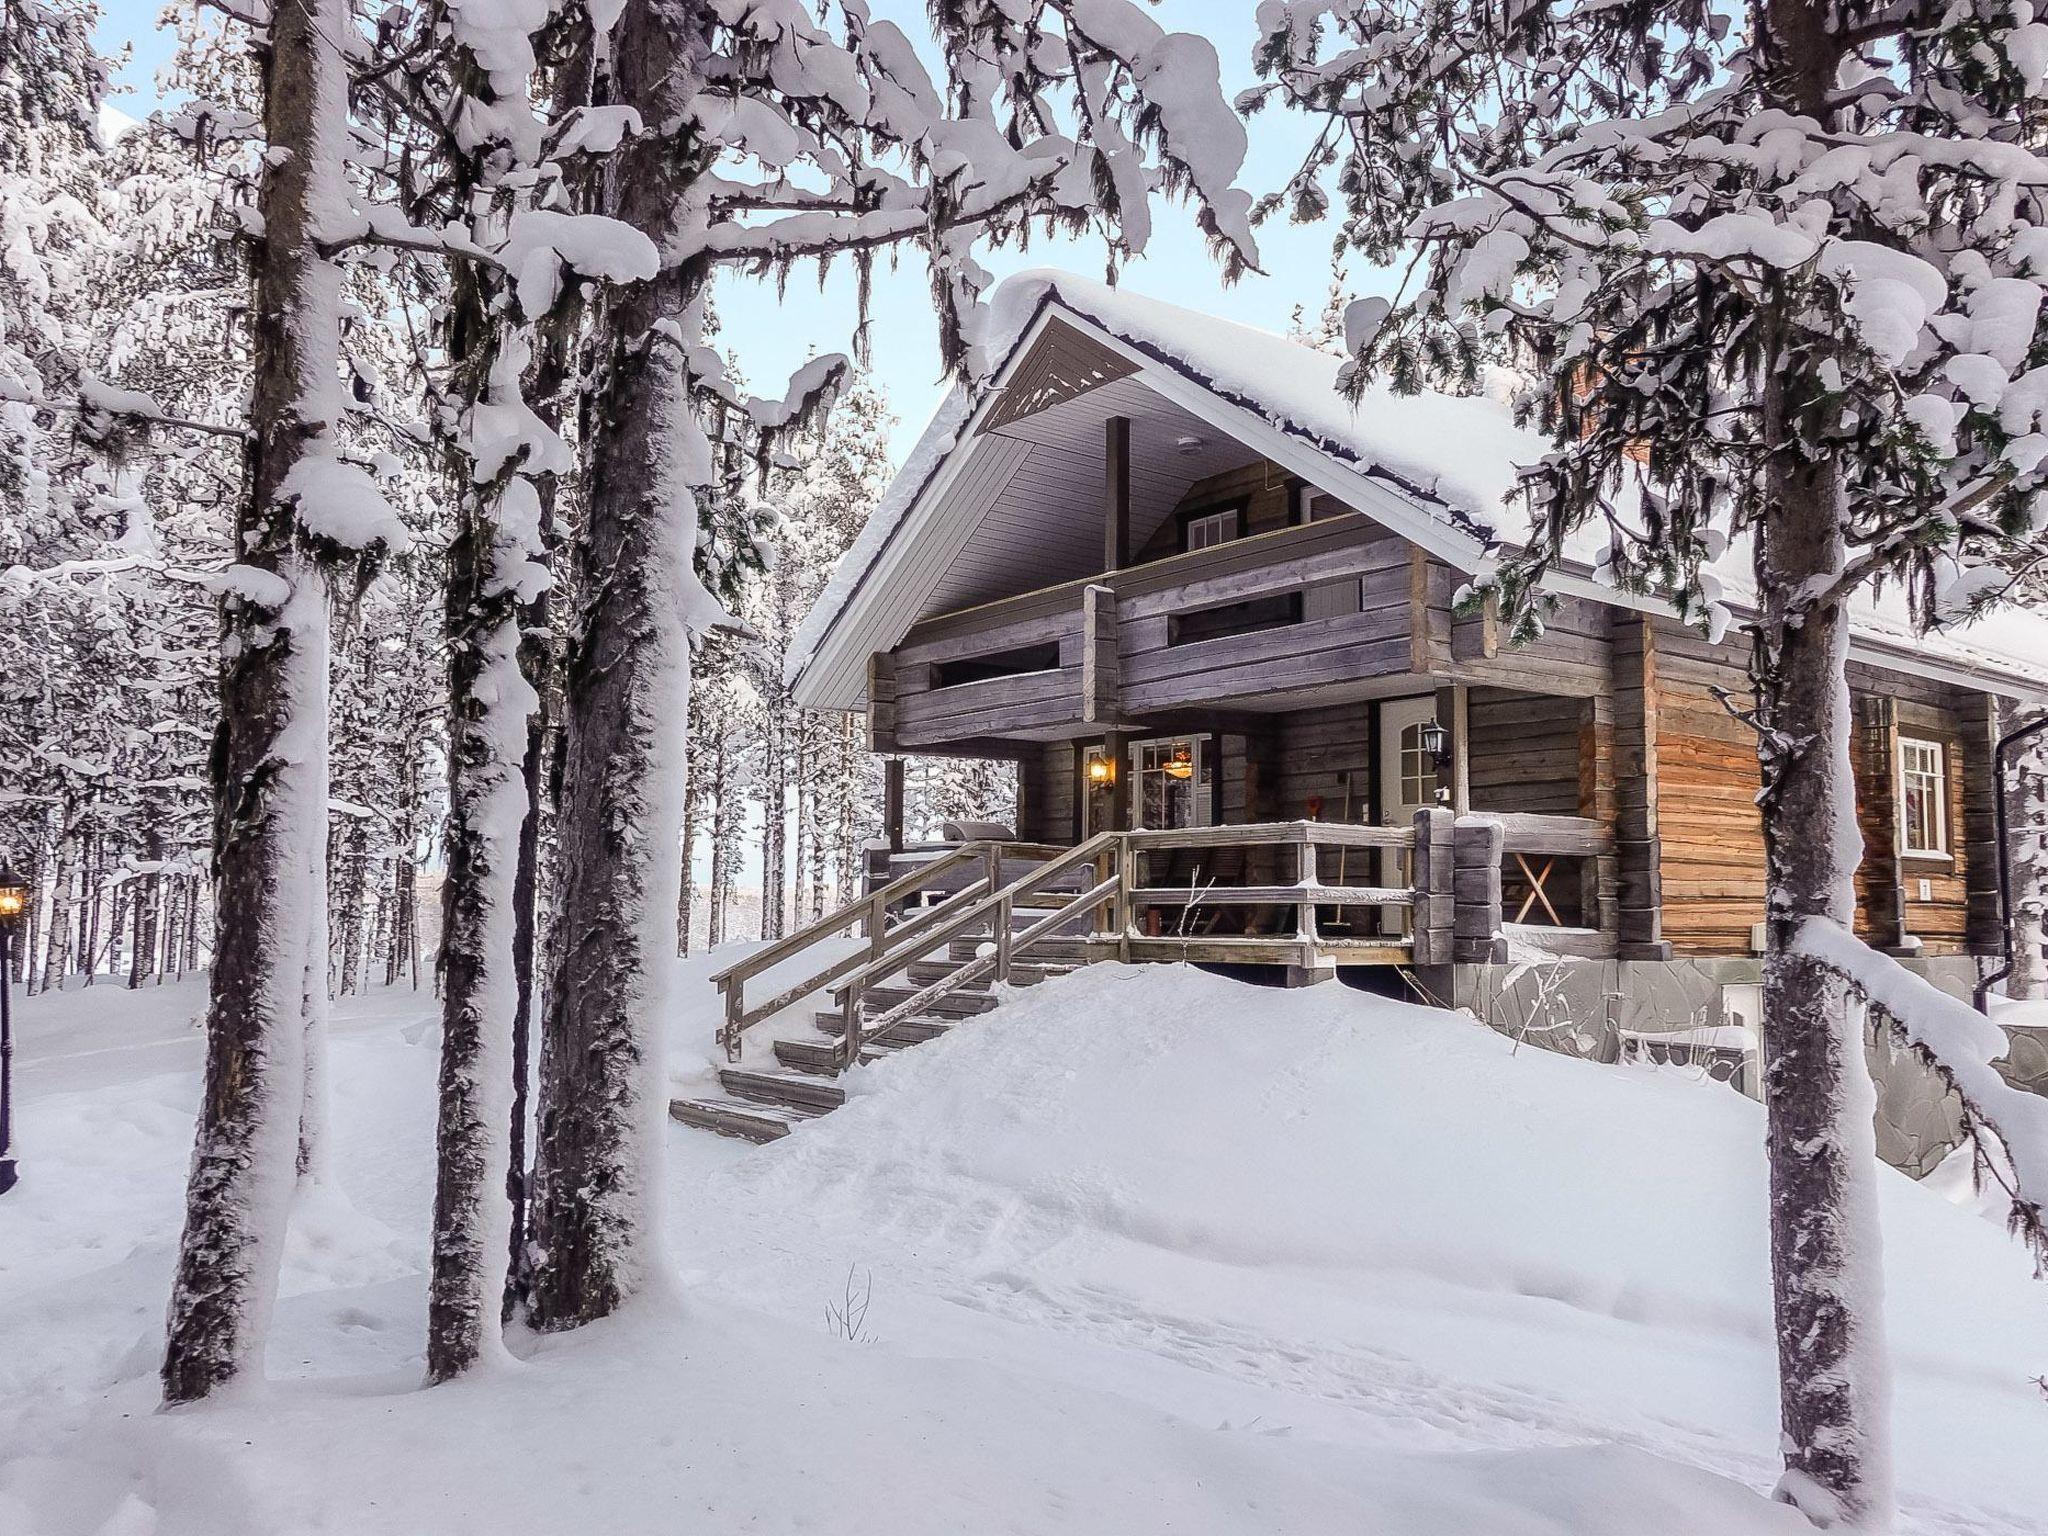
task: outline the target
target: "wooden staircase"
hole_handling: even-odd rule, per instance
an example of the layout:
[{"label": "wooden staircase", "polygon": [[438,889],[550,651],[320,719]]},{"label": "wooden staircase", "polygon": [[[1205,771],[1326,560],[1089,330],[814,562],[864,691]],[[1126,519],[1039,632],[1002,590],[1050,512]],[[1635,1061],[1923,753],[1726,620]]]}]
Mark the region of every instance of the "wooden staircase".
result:
[{"label": "wooden staircase", "polygon": [[[873,956],[833,988],[836,1006],[814,1013],[815,1035],[774,1041],[772,1069],[728,1065],[719,1072],[720,1095],[671,1101],[670,1116],[686,1125],[756,1142],[774,1141],[846,1102],[838,1077],[849,1065],[874,1063],[932,1039],[999,1006],[995,984],[1030,985],[1067,972],[1095,957],[1099,946],[1069,930],[1090,922],[1084,905],[1104,900],[1103,881],[1075,892],[1072,871],[1088,868],[1077,850],[1057,850],[1057,856],[1028,858],[1029,869],[1007,886],[990,889],[990,881],[1018,863],[1015,845],[1004,845],[987,856],[987,872],[945,897],[936,907],[908,908],[892,928],[889,921],[909,893],[894,887],[929,888],[942,876],[922,872],[852,904],[801,933],[730,968],[715,978],[728,998],[727,1028],[720,1033],[735,1056],[738,1031],[795,999],[787,988],[761,1009],[734,1008],[748,976],[785,962],[804,947],[859,921]],[[820,974],[829,986],[839,965]],[[1015,958],[1028,947],[1030,960]]]}]

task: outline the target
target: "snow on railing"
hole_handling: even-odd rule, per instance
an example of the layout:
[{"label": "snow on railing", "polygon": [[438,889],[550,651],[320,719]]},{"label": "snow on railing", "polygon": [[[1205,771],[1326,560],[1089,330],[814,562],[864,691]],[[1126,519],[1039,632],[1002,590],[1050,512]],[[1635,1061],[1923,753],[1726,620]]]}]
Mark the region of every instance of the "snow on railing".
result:
[{"label": "snow on railing", "polygon": [[2008,1082],[1992,1063],[2008,1049],[2004,1032],[1990,1019],[1869,946],[1829,919],[1809,918],[1799,927],[1793,949],[1834,969],[1889,1030],[1892,1039],[1910,1048],[1957,1096],[1963,1106],[1963,1128],[1973,1144],[1977,1181],[1990,1178],[2009,1199],[2008,1229],[2027,1243],[2039,1270],[2048,1271],[2048,1224],[2044,1224],[2043,1202],[2048,1199],[2048,1099]]}]

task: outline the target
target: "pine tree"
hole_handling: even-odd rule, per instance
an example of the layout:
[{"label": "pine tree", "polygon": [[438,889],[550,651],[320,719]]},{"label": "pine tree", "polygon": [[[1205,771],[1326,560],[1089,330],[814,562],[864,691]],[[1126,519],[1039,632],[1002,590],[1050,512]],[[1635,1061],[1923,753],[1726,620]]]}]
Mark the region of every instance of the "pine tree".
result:
[{"label": "pine tree", "polygon": [[[952,0],[933,8],[949,76],[938,88],[898,28],[870,21],[865,4],[826,5],[835,38],[796,0],[733,7],[626,0],[605,38],[592,40],[577,100],[630,108],[635,124],[589,201],[657,241],[662,272],[600,298],[584,417],[584,517],[571,562],[581,618],[566,660],[560,919],[579,940],[562,948],[543,1029],[532,1239],[544,1256],[531,1293],[535,1321],[556,1328],[602,1316],[649,1283],[661,1105],[657,1045],[684,795],[671,746],[688,721],[690,633],[723,620],[689,566],[705,497],[716,493],[724,421],[740,419],[767,459],[774,439],[813,421],[843,381],[843,361],[823,357],[799,372],[781,402],[742,403],[705,342],[707,286],[721,267],[786,272],[801,259],[847,257],[865,277],[878,250],[919,244],[929,256],[946,365],[973,367],[980,268],[969,258],[974,242],[1056,224],[1103,227],[1114,255],[1143,247],[1154,180],[1196,196],[1199,219],[1231,263],[1252,260],[1247,200],[1229,186],[1244,158],[1244,136],[1218,94],[1215,51],[1198,38],[1166,35],[1130,0],[1044,0],[1028,6]],[[1056,105],[1077,125],[1071,136],[1052,125]]]},{"label": "pine tree", "polygon": [[326,870],[329,601],[365,554],[403,546],[407,535],[367,472],[342,458],[343,273],[334,252],[350,224],[347,43],[355,23],[339,0],[309,0],[276,12],[267,31],[263,87],[263,165],[253,228],[254,337],[247,482],[236,513],[237,562],[224,573],[221,709],[213,750],[218,920],[223,935],[210,975],[205,1084],[162,1372],[167,1401],[194,1401],[258,1366],[292,1187],[320,1111],[313,1097],[327,992]]},{"label": "pine tree", "polygon": [[[1302,173],[1264,208],[1319,218],[1328,206],[1322,171],[1335,165],[1347,239],[1377,263],[1419,245],[1427,277],[1405,305],[1362,299],[1346,312],[1352,381],[1470,383],[1490,350],[1527,371],[1526,411],[1556,446],[1525,474],[1532,540],[1484,584],[1524,637],[1541,629],[1544,575],[1574,548],[1597,545],[1600,577],[1627,591],[1658,590],[1717,639],[1732,619],[1713,565],[1746,538],[1756,599],[1748,624],[1767,866],[1764,1062],[1785,1470],[1778,1494],[1821,1524],[1880,1527],[1890,1508],[1869,1091],[1849,979],[1819,949],[1852,924],[1857,859],[1846,678],[1850,604],[1878,581],[1905,582],[1929,623],[1968,613],[2001,593],[2046,522],[2037,419],[2048,339],[2038,321],[2048,266],[2048,175],[2031,122],[2044,79],[2039,27],[2024,13],[1912,3],[1754,6],[1739,18],[1695,4],[1495,9],[1428,0],[1318,0],[1264,9],[1251,108],[1278,96],[1325,124]],[[2039,1242],[2041,1190],[2017,1196],[2014,1221]]]}]

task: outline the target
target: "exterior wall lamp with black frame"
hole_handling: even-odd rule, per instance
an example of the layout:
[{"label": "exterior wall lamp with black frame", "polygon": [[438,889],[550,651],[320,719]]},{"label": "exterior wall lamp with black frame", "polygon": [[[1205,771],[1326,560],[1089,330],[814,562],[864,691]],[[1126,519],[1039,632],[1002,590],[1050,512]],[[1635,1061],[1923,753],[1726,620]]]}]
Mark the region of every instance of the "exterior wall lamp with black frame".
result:
[{"label": "exterior wall lamp with black frame", "polygon": [[1451,789],[1452,757],[1450,732],[1437,720],[1433,718],[1422,723],[1419,728],[1418,745],[1431,758],[1436,787],[1435,792],[1437,803],[1446,807],[1452,803]]},{"label": "exterior wall lamp with black frame", "polygon": [[27,907],[29,884],[16,874],[10,861],[0,857],[0,1194],[4,1194],[19,1181],[12,1145],[11,1065],[13,1050],[10,1005],[13,942],[18,921]]}]

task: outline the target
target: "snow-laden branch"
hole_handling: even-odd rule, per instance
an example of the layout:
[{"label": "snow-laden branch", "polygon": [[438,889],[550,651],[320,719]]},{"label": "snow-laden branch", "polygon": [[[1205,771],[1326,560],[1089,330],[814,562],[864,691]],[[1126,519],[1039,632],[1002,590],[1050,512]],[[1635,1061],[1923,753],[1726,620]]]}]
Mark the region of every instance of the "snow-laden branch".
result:
[{"label": "snow-laden branch", "polygon": [[1966,1129],[1976,1147],[1978,1175],[1995,1181],[2009,1199],[2008,1227],[2026,1242],[2040,1266],[2048,1267],[2048,1107],[2048,1099],[2010,1084],[1993,1063],[2009,1050],[2005,1034],[1993,1021],[1867,945],[1839,925],[1821,918],[1808,918],[1796,932],[1794,951],[1821,961],[1844,977],[1895,1037],[1922,1059],[1961,1100]]}]

